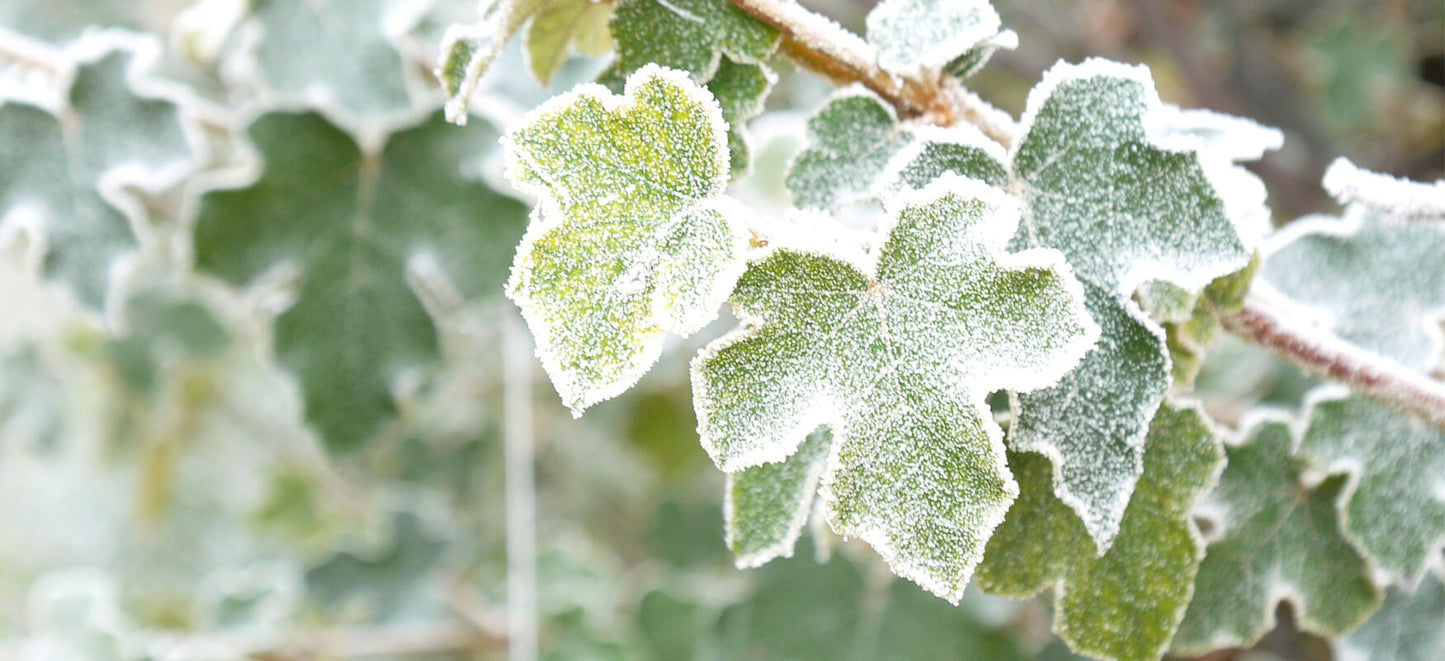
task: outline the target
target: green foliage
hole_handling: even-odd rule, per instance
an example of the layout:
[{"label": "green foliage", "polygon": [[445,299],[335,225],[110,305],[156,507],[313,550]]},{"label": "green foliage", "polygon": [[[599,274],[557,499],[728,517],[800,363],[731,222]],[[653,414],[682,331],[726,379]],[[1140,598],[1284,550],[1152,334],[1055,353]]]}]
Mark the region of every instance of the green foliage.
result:
[{"label": "green foliage", "polygon": [[[878,64],[884,70],[904,76],[918,76],[938,72],[967,56],[987,40],[995,38],[1001,27],[1000,18],[988,0],[882,0],[867,16],[867,39],[878,47]],[[959,66],[966,71],[981,63],[969,62]],[[980,55],[972,55],[972,60],[980,59]]]},{"label": "green foliage", "polygon": [[899,126],[895,110],[873,93],[856,87],[840,91],[808,121],[808,145],[790,163],[787,174],[787,186],[799,208],[832,210],[871,199],[873,180],[880,175],[890,159],[912,139],[911,131]]},{"label": "green foliage", "polygon": [[265,114],[247,128],[262,163],[260,176],[238,188],[220,188],[201,197],[195,231],[196,267],[241,287],[284,263],[299,269],[301,281],[295,302],[275,320],[276,357],[300,378],[308,417],[334,449],[362,448],[398,410],[392,389],[404,370],[432,367],[438,357],[438,333],[420,298],[407,283],[407,271],[425,263],[438,270],[467,300],[483,300],[500,293],[507,248],[520,237],[525,208],[467,174],[469,163],[495,143],[497,133],[485,125],[453,130],[436,114],[419,125],[391,135],[379,152],[368,152],[318,114]]},{"label": "green foliage", "polygon": [[723,55],[736,62],[747,64],[761,64],[777,48],[779,36],[776,30],[763,24],[727,0],[619,0],[610,27],[617,46],[619,66],[625,71],[635,71],[650,63],[691,72],[696,81],[710,80],[717,71]]},{"label": "green foliage", "polygon": [[[519,250],[508,288],[537,337],[540,357],[564,402],[577,413],[630,387],[657,359],[668,333],[687,336],[712,320],[742,269],[747,238],[737,203],[721,195],[729,170],[723,119],[710,94],[680,75],[652,66],[629,77],[626,95],[621,100],[601,88],[584,88],[546,104],[508,137],[510,179],[543,201]],[[612,154],[629,154],[627,161],[611,161]]]},{"label": "green foliage", "polygon": [[1012,453],[1009,463],[1020,483],[1021,497],[991,539],[977,578],[986,591],[1023,598],[1053,586],[1056,606],[1055,630],[1076,651],[1096,657],[1125,660],[1161,658],[1188,605],[1204,547],[1190,515],[1192,504],[1213,485],[1225,457],[1204,414],[1195,408],[1177,408],[1165,403],[1154,418],[1145,444],[1145,468],[1111,549],[1100,557],[1090,536],[1074,513],[1052,493],[1048,459],[1032,453]]},{"label": "green foliage", "polygon": [[751,263],[731,299],[745,327],[711,345],[694,361],[693,377],[702,443],[721,469],[731,472],[787,458],[819,422],[833,425],[836,437],[822,488],[828,519],[836,531],[871,542],[898,573],[951,600],[958,600],[989,535],[1018,491],[1003,462],[1001,435],[983,400],[992,389],[1035,389],[1064,374],[1093,339],[1095,329],[1082,314],[1080,292],[1053,252],[1002,253],[1018,212],[1001,193],[973,181],[947,178],[916,194],[899,197],[875,264],[860,265],[787,247],[768,251]]}]

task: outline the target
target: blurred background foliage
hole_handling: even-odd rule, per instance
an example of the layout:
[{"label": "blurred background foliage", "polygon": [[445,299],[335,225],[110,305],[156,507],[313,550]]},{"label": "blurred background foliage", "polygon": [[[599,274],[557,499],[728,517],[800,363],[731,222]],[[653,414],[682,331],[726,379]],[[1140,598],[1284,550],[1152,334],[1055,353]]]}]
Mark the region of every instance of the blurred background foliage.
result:
[{"label": "blurred background foliage", "polygon": [[[230,289],[209,281],[163,251],[147,253],[127,297],[104,317],[85,311],[36,276],[27,235],[11,232],[0,239],[0,659],[297,659],[304,658],[487,659],[507,657],[507,582],[503,356],[515,311],[496,298],[433,309],[445,361],[437,372],[398,389],[397,419],[359,451],[333,455],[306,423],[298,384],[271,359],[271,323],[287,299],[285,282]],[[528,392],[535,424],[537,597],[542,659],[1069,659],[1071,655],[1049,632],[1048,602],[1017,603],[970,593],[957,609],[892,576],[871,551],[814,526],[794,557],[753,571],[735,570],[722,538],[721,477],[697,444],[685,365],[697,347],[732,325],[726,318],[693,339],[677,343],[636,389],[573,420],[538,371]],[[1259,163],[1279,225],[1307,212],[1335,210],[1317,185],[1326,163],[1342,154],[1364,167],[1424,181],[1445,176],[1445,3],[1433,0],[1003,0],[996,7],[1022,41],[972,81],[985,97],[1016,114],[1039,74],[1057,60],[1098,56],[1150,65],[1165,101],[1252,117],[1285,130],[1286,147]],[[187,0],[8,0],[0,5],[0,25],[59,48],[94,24],[151,32],[169,43],[160,71],[195,92],[207,117],[256,112],[257,99],[226,74],[227,50],[196,51],[209,26],[183,33],[174,23]],[[800,139],[803,117],[829,93],[827,85],[778,62],[782,80],[753,129],[758,160],[737,193],[762,210],[786,207],[780,172]],[[1226,338],[1215,348],[1196,389],[1214,417],[1229,425],[1258,401],[1295,407],[1310,381],[1260,351]],[[597,74],[602,63],[571,62],[549,90],[533,82],[514,46],[488,76],[482,112],[502,125],[556,92]],[[442,30],[476,15],[470,0],[436,0],[395,42],[410,75],[425,82]],[[1325,643],[1295,634],[1284,611],[1279,629],[1254,650],[1218,652],[1216,659],[1326,659]],[[191,187],[143,195],[150,231],[184,247]],[[234,166],[245,147],[234,123],[208,123],[211,159],[196,176]],[[807,3],[859,31],[870,2],[818,0]],[[0,55],[0,85],[34,85],[33,63]],[[491,159],[486,182],[499,182]]]}]

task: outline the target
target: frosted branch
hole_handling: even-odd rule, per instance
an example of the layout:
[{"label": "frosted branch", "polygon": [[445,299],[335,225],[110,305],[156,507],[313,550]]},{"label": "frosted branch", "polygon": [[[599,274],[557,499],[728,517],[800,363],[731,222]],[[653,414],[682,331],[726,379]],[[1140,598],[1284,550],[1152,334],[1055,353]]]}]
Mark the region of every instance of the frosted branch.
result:
[{"label": "frosted branch", "polygon": [[921,117],[930,123],[947,126],[965,122],[976,124],[988,137],[1010,148],[1015,140],[1016,129],[1012,118],[967,90],[954,78],[949,76],[927,79],[896,76],[879,68],[875,49],[864,40],[825,17],[809,10],[792,0],[731,0],[739,7],[782,33],[781,52],[801,66],[840,83],[860,83],[881,96],[896,108],[901,117]]},{"label": "frosted branch", "polygon": [[1268,349],[1314,375],[1347,384],[1355,391],[1399,411],[1419,418],[1445,431],[1445,385],[1342,340],[1330,333],[1285,318],[1264,294],[1251,293],[1239,312],[1221,317],[1221,322],[1231,333]]}]

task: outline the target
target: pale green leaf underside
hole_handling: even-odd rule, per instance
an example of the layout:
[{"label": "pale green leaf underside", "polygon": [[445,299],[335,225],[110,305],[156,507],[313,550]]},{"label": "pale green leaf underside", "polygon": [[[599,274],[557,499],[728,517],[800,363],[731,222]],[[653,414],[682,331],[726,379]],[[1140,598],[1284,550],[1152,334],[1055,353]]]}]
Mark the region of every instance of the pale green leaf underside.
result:
[{"label": "pale green leaf underside", "polygon": [[1329,389],[1313,397],[1309,423],[1300,447],[1300,454],[1328,470],[1351,474],[1353,489],[1347,501],[1340,504],[1346,533],[1357,542],[1374,564],[1395,579],[1414,584],[1445,549],[1445,462],[1445,433],[1428,424],[1342,390]]},{"label": "pale green leaf underside", "polygon": [[876,95],[860,87],[852,87],[836,93],[808,122],[808,139],[805,148],[795,156],[788,168],[785,183],[799,208],[830,210],[873,199],[875,183],[890,161],[912,138],[912,132],[900,127],[893,108]]},{"label": "pale green leaf underside", "polygon": [[1153,419],[1146,445],[1145,469],[1110,552],[1098,557],[1093,540],[1073,512],[1053,495],[1049,459],[1033,453],[1011,453],[1010,462],[1022,494],[988,544],[986,556],[977,573],[981,586],[991,592],[1025,599],[1053,585],[1056,604],[1055,629],[1074,650],[1100,658],[1154,661],[1162,656],[1188,604],[1203,548],[1189,511],[1192,503],[1210,487],[1223,464],[1224,452],[1200,410],[1164,405]]},{"label": "pale green leaf underside", "polygon": [[765,464],[729,474],[727,480],[725,507],[728,546],[734,553],[737,565],[744,568],[757,567],[777,557],[791,557],[795,543],[808,519],[831,446],[832,434],[826,428],[811,433],[794,454],[782,462]]},{"label": "pale green leaf underside", "polygon": [[1393,661],[1437,661],[1445,657],[1445,564],[1437,560],[1436,569],[1426,574],[1422,583],[1411,593],[1399,587],[1389,588],[1382,608],[1353,633],[1334,642],[1339,661],[1370,661],[1386,659]]},{"label": "pale green leaf underside", "polygon": [[877,49],[878,64],[883,70],[904,76],[920,77],[939,71],[998,33],[1001,26],[1000,18],[988,0],[881,0],[866,17],[867,38]]},{"label": "pale green leaf underside", "polygon": [[611,40],[607,25],[612,11],[611,3],[589,0],[554,0],[534,16],[526,34],[526,48],[528,64],[536,78],[545,85],[550,83],[556,72],[566,60],[571,46],[575,43],[579,51],[594,56],[603,54],[610,48]]},{"label": "pale green leaf underside", "polygon": [[139,92],[134,86],[148,82],[141,50],[156,48],[154,43],[119,37],[112,33],[96,33],[71,48],[86,55],[78,64],[66,101],[64,122],[47,110],[18,101],[0,103],[0,222],[28,225],[43,233],[48,249],[42,266],[47,277],[64,284],[82,304],[95,309],[104,308],[119,261],[134,252],[138,244],[131,225],[140,221],[141,205],[123,188],[136,187],[159,191],[195,168],[197,158],[174,100],[155,91]]},{"label": "pale green leaf underside", "polygon": [[713,78],[722,54],[739,63],[760,64],[774,52],[779,42],[779,33],[727,0],[619,0],[610,26],[617,48],[619,66],[625,71],[632,71],[651,63],[690,72],[698,82]]},{"label": "pale green leaf underside", "polygon": [[1084,314],[1076,284],[1053,252],[1002,253],[1018,217],[1008,197],[978,182],[951,177],[906,197],[880,234],[885,240],[874,266],[863,267],[828,256],[778,247],[752,262],[731,299],[745,327],[710,345],[693,363],[693,387],[703,445],[722,470],[733,472],[788,457],[820,422],[838,429],[821,487],[833,530],[871,542],[897,573],[952,601],[958,598],[982,552],[983,545],[1017,491],[1004,463],[1001,434],[983,400],[991,390],[1037,388],[1065,373],[1092,342],[1096,331]]},{"label": "pale green leaf underside", "polygon": [[1440,357],[1442,346],[1441,320],[1445,317],[1445,233],[1445,225],[1429,222],[1403,222],[1359,204],[1348,209],[1343,219],[1308,220],[1291,229],[1285,240],[1271,251],[1262,272],[1263,280],[1292,300],[1328,313],[1330,331],[1349,341],[1400,363],[1411,370],[1428,371]]},{"label": "pale green leaf underside", "polygon": [[[1025,131],[1012,157],[1011,182],[1024,201],[1024,220],[1017,245],[1052,247],[1062,251],[1090,291],[1090,312],[1114,316],[1118,323],[1100,322],[1106,329],[1100,345],[1071,380],[1047,392],[1020,400],[1020,430],[1011,437],[1017,447],[1051,455],[1059,469],[1058,493],[1081,517],[1101,551],[1108,549],[1143,465],[1140,457],[1149,420],[1172,381],[1162,329],[1139,310],[1131,298],[1136,286],[1160,279],[1196,292],[1214,278],[1244,266],[1251,255],[1194,151],[1168,151],[1152,142],[1145,125],[1161,106],[1146,70],[1093,59],[1081,65],[1057,64],[1031,94],[1024,120]],[[1156,356],[1146,356],[1150,342]]]},{"label": "pale green leaf underside", "polygon": [[1204,500],[1203,513],[1215,523],[1216,532],[1198,572],[1194,595],[1171,647],[1175,653],[1196,654],[1225,647],[1248,647],[1274,627],[1274,613],[1280,601],[1288,600],[1300,629],[1325,636],[1336,636],[1355,628],[1381,605],[1381,593],[1369,577],[1369,567],[1341,532],[1335,504],[1346,482],[1335,476],[1310,489],[1301,484],[1303,463],[1291,455],[1292,433],[1287,422],[1270,420],[1251,427],[1243,444],[1227,447],[1228,464],[1215,491]]},{"label": "pale green leaf underside", "polygon": [[408,84],[406,67],[389,31],[398,17],[416,13],[406,8],[407,0],[253,0],[248,20],[261,36],[250,55],[263,86],[274,99],[282,103],[305,103],[349,124],[389,123],[412,111],[415,106]]},{"label": "pale green leaf underside", "polygon": [[627,389],[656,361],[668,333],[688,335],[712,320],[743,268],[747,237],[736,203],[721,196],[730,169],[722,114],[712,96],[681,73],[650,65],[629,78],[623,98],[595,85],[583,86],[536,109],[508,138],[510,178],[542,201],[517,254],[509,289],[537,339],[539,356],[564,402],[576,412]]},{"label": "pale green leaf underside", "polygon": [[265,165],[258,181],[238,190],[210,192],[202,198],[195,234],[197,266],[239,286],[283,262],[298,266],[303,280],[295,303],[275,321],[276,357],[299,377],[309,419],[333,448],[355,448],[371,438],[396,411],[390,387],[403,370],[429,365],[437,358],[437,330],[406,282],[405,269],[412,258],[429,257],[469,299],[499,295],[510,252],[523,231],[526,206],[462,175],[496,141],[497,133],[485,124],[463,129],[447,126],[437,114],[422,125],[390,136],[381,154],[364,154],[349,136],[316,114],[269,114],[255,121],[247,130]]}]

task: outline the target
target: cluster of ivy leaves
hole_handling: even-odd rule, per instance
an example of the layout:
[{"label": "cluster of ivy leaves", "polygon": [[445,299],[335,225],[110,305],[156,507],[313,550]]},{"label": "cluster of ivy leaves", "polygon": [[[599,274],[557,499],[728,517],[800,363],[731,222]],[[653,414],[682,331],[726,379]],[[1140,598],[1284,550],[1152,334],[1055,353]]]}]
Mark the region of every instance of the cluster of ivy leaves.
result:
[{"label": "cluster of ivy leaves", "polygon": [[[0,612],[18,614],[0,635],[37,658],[139,659],[186,633],[234,641],[237,659],[313,627],[373,629],[465,620],[505,605],[499,345],[504,293],[522,309],[554,387],[581,422],[538,402],[541,643],[551,658],[1069,658],[1147,658],[1253,644],[1273,626],[1276,605],[1289,600],[1300,629],[1332,638],[1340,656],[1430,659],[1442,653],[1444,510],[1435,481],[1445,461],[1443,434],[1335,387],[1314,390],[1296,413],[1256,412],[1229,433],[1188,396],[1206,353],[1253,278],[1341,337],[1422,373],[1438,367],[1445,275],[1431,258],[1445,242],[1428,187],[1404,185],[1412,210],[1354,193],[1376,177],[1340,166],[1342,218],[1312,220],[1260,243],[1269,221],[1261,187],[1240,166],[1280,138],[1250,121],[1162,106],[1146,69],[1098,61],[1054,67],[1031,96],[1015,147],[1007,151],[972,129],[923,126],[860,87],[841,89],[814,112],[783,179],[794,212],[761,219],[730,186],[767,165],[747,129],[776,84],[781,35],[725,0],[499,0],[474,25],[443,32],[472,2],[205,0],[177,16],[143,3],[29,3],[0,17],[0,240],[7,319],[0,327],[0,529],[31,531],[0,551]],[[1016,40],[985,1],[884,0],[867,22],[881,67],[898,75],[967,77]],[[993,600],[965,587],[1016,598],[1052,589],[1055,644],[1039,639],[1042,603]],[[727,335],[704,331],[727,301],[738,323]],[[544,85],[590,84],[558,97],[515,72],[524,66]],[[900,579],[842,535],[868,543]]]}]

